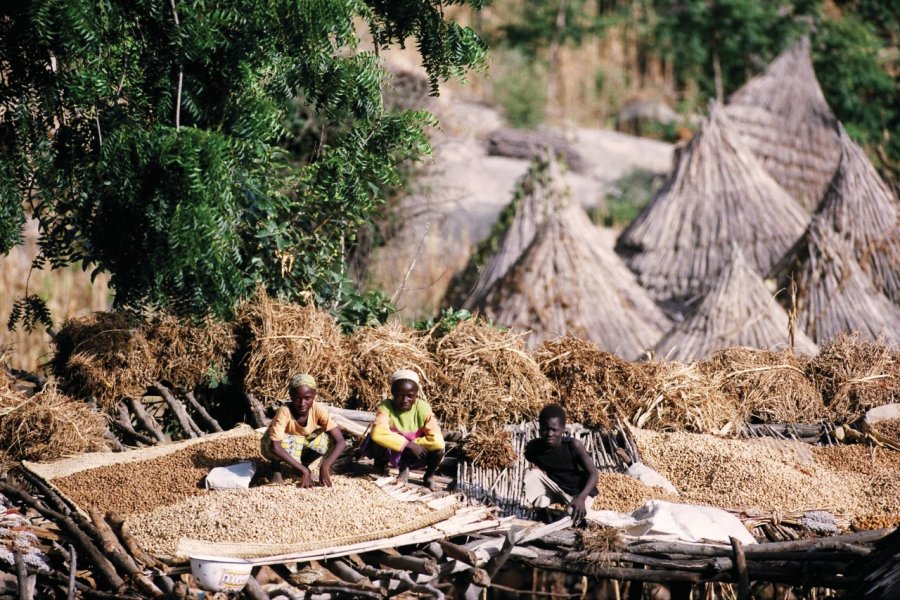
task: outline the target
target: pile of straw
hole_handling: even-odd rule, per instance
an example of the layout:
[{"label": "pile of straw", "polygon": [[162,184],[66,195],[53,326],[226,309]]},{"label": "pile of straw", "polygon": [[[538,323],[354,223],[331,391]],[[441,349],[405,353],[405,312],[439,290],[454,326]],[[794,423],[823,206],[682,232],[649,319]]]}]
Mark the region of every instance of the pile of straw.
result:
[{"label": "pile of straw", "polygon": [[200,325],[193,324],[166,313],[161,313],[152,319],[147,332],[147,337],[155,354],[158,367],[158,379],[165,381],[177,388],[190,391],[205,383],[224,379],[230,369],[232,357],[237,347],[237,341],[231,324],[208,319]]},{"label": "pile of straw", "polygon": [[347,341],[350,360],[352,396],[350,404],[363,410],[374,410],[381,401],[390,396],[390,375],[395,371],[401,369],[411,369],[419,374],[422,391],[427,399],[430,394],[431,386],[437,375],[437,366],[434,358],[428,349],[428,340],[424,333],[407,328],[398,322],[392,322],[376,327],[366,327],[358,329]]},{"label": "pile of straw", "polygon": [[736,433],[742,423],[739,407],[728,400],[713,380],[694,363],[673,362],[654,362],[637,365],[650,380],[650,387],[637,403],[624,408],[628,420],[639,427],[659,431],[685,431],[723,435]]},{"label": "pile of straw", "polygon": [[827,413],[820,394],[807,376],[806,369],[810,361],[808,357],[795,355],[790,350],[774,351],[738,347],[720,350],[699,364],[699,368],[712,379],[729,404],[738,407],[743,422],[784,423],[799,423],[820,421],[826,418]]},{"label": "pile of straw", "polygon": [[840,422],[853,421],[869,409],[889,403],[900,401],[900,362],[897,348],[878,342],[865,341],[855,334],[843,334],[825,343],[820,354],[809,363],[809,371],[815,385],[819,390],[833,420]]},{"label": "pile of straw", "polygon": [[128,314],[112,312],[96,312],[84,317],[73,318],[66,321],[55,338],[56,352],[53,362],[54,370],[66,392],[81,398],[95,398],[102,410],[113,411],[123,397],[141,398],[158,373],[156,359],[146,336],[145,326],[141,323],[136,323]]},{"label": "pile of straw", "polygon": [[451,429],[501,423],[514,423],[524,419],[535,419],[541,408],[552,398],[552,387],[540,370],[537,363],[526,350],[522,336],[494,328],[482,320],[471,319],[461,323],[447,335],[434,341],[433,352],[442,376],[437,383],[431,403],[442,424]]},{"label": "pile of straw", "polygon": [[54,383],[50,383],[44,390],[30,397],[0,388],[0,461],[11,460],[50,460],[73,454],[105,448],[104,438],[106,422],[103,416],[84,403],[73,399],[58,392]]},{"label": "pile of straw", "polygon": [[540,346],[535,355],[542,371],[554,387],[554,398],[565,408],[569,421],[579,422],[589,427],[607,427],[611,425],[613,416],[620,408],[639,405],[644,392],[651,387],[651,382],[641,368],[599,348],[591,342],[573,337],[546,342]]},{"label": "pile of straw", "polygon": [[623,545],[623,541],[621,533],[618,528],[601,525],[594,523],[589,523],[587,528],[577,530],[577,535],[578,547],[584,551],[593,554],[599,554],[616,551],[621,549]]},{"label": "pile of straw", "polygon": [[475,466],[480,468],[501,470],[513,467],[517,461],[517,455],[513,446],[512,433],[498,425],[494,425],[475,430],[465,438],[463,448],[466,458]]},{"label": "pile of straw", "polygon": [[238,307],[238,320],[248,337],[248,350],[244,360],[244,386],[246,391],[255,395],[269,407],[287,399],[287,386],[289,378],[294,374],[309,373],[317,379],[319,395],[326,401],[342,405],[349,396],[349,361],[340,329],[332,316],[312,305],[304,306],[273,300],[261,293],[254,299]]}]

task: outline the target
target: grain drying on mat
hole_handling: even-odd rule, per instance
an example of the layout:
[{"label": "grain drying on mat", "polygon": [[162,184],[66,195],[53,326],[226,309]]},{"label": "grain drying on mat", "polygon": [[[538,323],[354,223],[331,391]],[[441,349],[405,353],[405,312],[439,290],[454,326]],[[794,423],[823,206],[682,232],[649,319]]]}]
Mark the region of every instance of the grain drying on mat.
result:
[{"label": "grain drying on mat", "polygon": [[54,484],[79,506],[85,509],[93,505],[105,512],[111,510],[123,515],[149,511],[157,507],[168,505],[190,497],[208,494],[207,490],[203,489],[203,480],[210,469],[250,459],[258,462],[262,460],[259,454],[259,439],[255,434],[196,444],[164,456],[137,462],[123,463],[93,468],[53,480]]},{"label": "grain drying on mat", "polygon": [[597,485],[598,494],[594,497],[591,509],[596,510],[610,510],[628,513],[632,512],[650,500],[664,500],[672,502],[680,502],[681,498],[659,487],[647,486],[630,476],[619,473],[600,473]]},{"label": "grain drying on mat", "polygon": [[900,456],[897,452],[879,451],[872,457],[868,446],[846,445],[818,448],[795,442],[784,442],[772,439],[747,440],[725,439],[709,435],[685,433],[661,433],[635,429],[634,435],[640,454],[647,465],[655,469],[672,482],[681,494],[682,502],[705,504],[727,509],[755,509],[765,511],[796,511],[823,509],[851,518],[858,515],[893,514],[900,512]]},{"label": "grain drying on mat", "polygon": [[223,543],[243,543],[297,544],[319,541],[325,542],[341,537],[390,529],[405,521],[412,521],[433,511],[421,502],[404,502],[393,499],[370,481],[337,476],[333,478],[333,487],[298,488],[293,485],[273,485],[241,490],[224,490],[192,498],[130,517],[129,524],[137,540],[143,548],[156,555],[175,556],[178,541],[183,538]]},{"label": "grain drying on mat", "polygon": [[351,383],[354,405],[364,410],[374,410],[382,400],[390,396],[390,375],[400,369],[412,369],[420,375],[421,387],[427,398],[431,391],[432,383],[440,375],[434,358],[428,349],[427,338],[424,333],[410,329],[397,322],[392,322],[376,327],[364,327],[357,330],[348,339],[351,373]]},{"label": "grain drying on mat", "polygon": [[497,329],[480,320],[471,319],[461,323],[448,334],[435,342],[433,351],[443,376],[429,400],[444,428],[452,429],[501,423],[515,423],[527,419],[534,419],[551,396],[552,388],[525,346],[522,335]]},{"label": "grain drying on mat", "polygon": [[309,373],[316,378],[319,394],[323,400],[340,405],[346,402],[350,392],[348,375],[350,366],[341,330],[332,316],[312,305],[304,306],[272,300],[261,291],[253,300],[238,306],[238,322],[249,338],[249,347],[245,362],[244,388],[255,395],[269,407],[288,398],[287,381],[294,374]]}]

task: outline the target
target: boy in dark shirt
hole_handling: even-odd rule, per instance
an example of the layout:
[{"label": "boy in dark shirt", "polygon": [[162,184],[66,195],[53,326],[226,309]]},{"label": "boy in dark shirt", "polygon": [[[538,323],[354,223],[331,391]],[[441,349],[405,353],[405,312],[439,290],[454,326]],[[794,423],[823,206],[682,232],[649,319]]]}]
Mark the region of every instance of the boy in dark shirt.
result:
[{"label": "boy in dark shirt", "polygon": [[525,458],[536,467],[525,472],[524,479],[526,500],[537,508],[545,508],[553,502],[566,503],[571,510],[572,519],[575,524],[580,523],[587,515],[586,500],[595,495],[599,473],[580,441],[565,435],[566,416],[562,407],[555,403],[544,406],[539,416],[539,437],[528,442],[525,451]]}]

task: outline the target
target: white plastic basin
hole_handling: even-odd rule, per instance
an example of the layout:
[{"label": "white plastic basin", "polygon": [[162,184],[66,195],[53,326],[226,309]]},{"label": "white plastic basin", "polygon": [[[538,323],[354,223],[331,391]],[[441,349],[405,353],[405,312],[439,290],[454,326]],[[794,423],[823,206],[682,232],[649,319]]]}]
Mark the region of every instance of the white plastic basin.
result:
[{"label": "white plastic basin", "polygon": [[251,575],[253,564],[247,561],[235,558],[209,557],[190,557],[191,571],[200,586],[207,591],[216,592],[237,592],[242,590]]}]

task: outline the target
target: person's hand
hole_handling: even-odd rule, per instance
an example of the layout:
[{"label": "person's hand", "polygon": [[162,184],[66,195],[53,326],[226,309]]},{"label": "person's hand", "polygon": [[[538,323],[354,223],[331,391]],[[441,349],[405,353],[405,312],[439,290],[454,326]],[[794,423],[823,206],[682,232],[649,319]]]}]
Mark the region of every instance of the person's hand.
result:
[{"label": "person's hand", "polygon": [[303,466],[300,470],[301,477],[300,481],[297,485],[301,488],[308,488],[312,487],[312,479],[310,471],[307,467]]},{"label": "person's hand", "polygon": [[413,442],[411,442],[407,445],[406,449],[412,454],[414,458],[419,459],[424,457],[427,452],[425,448],[420,445]]},{"label": "person's hand", "polygon": [[575,498],[569,503],[569,507],[571,510],[571,515],[573,524],[578,525],[584,520],[586,513],[585,499],[580,496]]},{"label": "person's hand", "polygon": [[323,465],[320,467],[319,480],[319,485],[326,487],[332,487],[332,482],[330,476],[330,465]]}]

